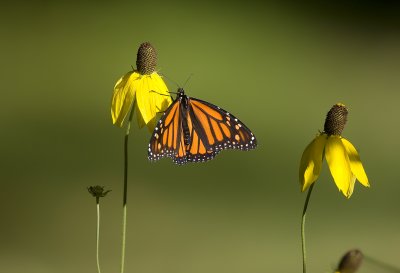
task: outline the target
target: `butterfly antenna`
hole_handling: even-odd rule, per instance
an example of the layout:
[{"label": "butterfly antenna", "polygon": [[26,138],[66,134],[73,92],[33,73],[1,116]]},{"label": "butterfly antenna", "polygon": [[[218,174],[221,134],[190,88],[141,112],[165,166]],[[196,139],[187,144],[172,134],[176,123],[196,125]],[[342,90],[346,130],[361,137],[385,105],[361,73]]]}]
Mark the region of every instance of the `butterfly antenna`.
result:
[{"label": "butterfly antenna", "polygon": [[184,88],[194,74],[192,72],[188,77],[183,86],[183,88]]},{"label": "butterfly antenna", "polygon": [[180,85],[176,82],[170,78],[168,77],[164,74],[161,75],[164,77],[175,84],[177,87],[178,88],[180,88]]}]

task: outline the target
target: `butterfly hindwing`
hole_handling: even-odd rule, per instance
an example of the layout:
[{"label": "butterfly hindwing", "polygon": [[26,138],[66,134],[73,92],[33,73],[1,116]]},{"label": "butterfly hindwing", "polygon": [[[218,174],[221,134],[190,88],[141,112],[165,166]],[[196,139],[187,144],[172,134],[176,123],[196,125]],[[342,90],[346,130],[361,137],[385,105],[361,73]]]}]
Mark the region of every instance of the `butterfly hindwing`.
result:
[{"label": "butterfly hindwing", "polygon": [[189,99],[189,110],[187,116],[188,124],[190,135],[191,142],[187,147],[187,160],[190,162],[204,162],[213,159],[218,152],[213,147],[209,145],[205,131],[201,123],[198,118],[194,113],[191,104],[191,99]]},{"label": "butterfly hindwing", "polygon": [[179,101],[174,101],[164,113],[157,124],[154,130],[150,140],[148,152],[148,156],[150,160],[157,160],[161,158],[166,156],[170,157],[174,157],[178,153],[181,148],[180,145],[181,133],[182,129],[181,126],[180,105]]}]

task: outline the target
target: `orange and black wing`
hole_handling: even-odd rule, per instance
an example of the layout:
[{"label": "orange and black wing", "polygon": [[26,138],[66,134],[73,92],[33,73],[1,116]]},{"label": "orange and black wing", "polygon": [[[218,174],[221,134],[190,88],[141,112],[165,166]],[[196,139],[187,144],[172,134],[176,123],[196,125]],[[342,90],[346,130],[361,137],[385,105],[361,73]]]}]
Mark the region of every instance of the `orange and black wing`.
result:
[{"label": "orange and black wing", "polygon": [[[148,149],[148,158],[152,161],[158,160],[163,157],[168,157],[172,158],[174,163],[181,165],[190,162],[198,162],[212,159],[218,152],[213,150],[199,136],[203,136],[203,131],[199,125],[193,125],[190,110],[184,109],[179,99],[177,99],[165,112],[160,119],[155,128],[151,137]],[[185,144],[185,136],[183,127],[183,123],[187,124],[187,129],[189,133],[188,143]],[[195,118],[195,123],[198,121]]]},{"label": "orange and black wing", "polygon": [[[188,102],[185,110],[180,100],[175,100],[171,106],[167,109],[159,121],[151,137],[148,150],[148,156],[150,160],[154,161],[166,156],[172,158],[175,163],[180,164],[184,164],[188,162],[203,162],[213,159],[221,150],[228,149],[233,149],[248,150],[253,149],[257,146],[257,142],[253,133],[237,118],[221,108],[212,104],[198,99],[185,97]],[[185,138],[185,134],[190,136]]]},{"label": "orange and black wing", "polygon": [[189,99],[187,115],[185,117],[187,121],[190,138],[190,142],[185,146],[186,152],[186,158],[184,163],[189,162],[204,162],[213,159],[219,152],[218,150],[214,149],[214,147],[210,145],[205,133],[205,129],[200,121],[198,116],[194,113],[192,104],[192,99]]},{"label": "orange and black wing", "polygon": [[183,143],[182,123],[181,108],[181,104],[179,100],[175,100],[164,113],[157,124],[155,128],[151,137],[148,149],[148,156],[149,160],[154,161],[166,156],[174,159],[177,158],[186,158],[186,150],[182,147]]},{"label": "orange and black wing", "polygon": [[211,159],[222,150],[227,149],[238,149],[246,151],[257,147],[257,141],[254,135],[248,127],[233,115],[219,107],[207,102],[198,99],[190,98],[189,101],[188,118],[189,129],[191,138],[191,142],[186,149],[186,153],[187,161],[192,162],[206,161]]}]

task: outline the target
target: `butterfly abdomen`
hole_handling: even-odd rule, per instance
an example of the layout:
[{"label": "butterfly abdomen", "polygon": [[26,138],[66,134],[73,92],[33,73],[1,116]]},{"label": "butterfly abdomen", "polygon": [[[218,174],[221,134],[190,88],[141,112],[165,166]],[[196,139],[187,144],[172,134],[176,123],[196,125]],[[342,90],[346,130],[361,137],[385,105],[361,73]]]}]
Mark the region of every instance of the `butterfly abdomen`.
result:
[{"label": "butterfly abdomen", "polygon": [[187,145],[185,146],[190,145],[191,141],[189,129],[188,125],[187,118],[183,117],[182,124],[182,128],[184,136],[184,144]]},{"label": "butterfly abdomen", "polygon": [[181,109],[182,127],[184,143],[186,146],[190,145],[191,141],[190,132],[188,124],[188,118],[187,120],[188,112],[188,97],[184,95],[179,99],[181,99],[181,103],[182,105]]}]

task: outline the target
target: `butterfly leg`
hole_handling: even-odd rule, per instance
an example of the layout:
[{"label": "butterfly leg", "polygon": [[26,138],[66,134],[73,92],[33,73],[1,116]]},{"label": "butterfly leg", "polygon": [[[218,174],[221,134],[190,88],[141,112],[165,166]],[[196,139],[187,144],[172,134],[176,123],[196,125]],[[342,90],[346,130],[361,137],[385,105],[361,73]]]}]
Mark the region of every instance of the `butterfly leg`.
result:
[{"label": "butterfly leg", "polygon": [[163,94],[158,92],[154,90],[149,90],[149,92],[153,92],[159,94],[157,95],[167,96],[171,96],[168,94]]}]

